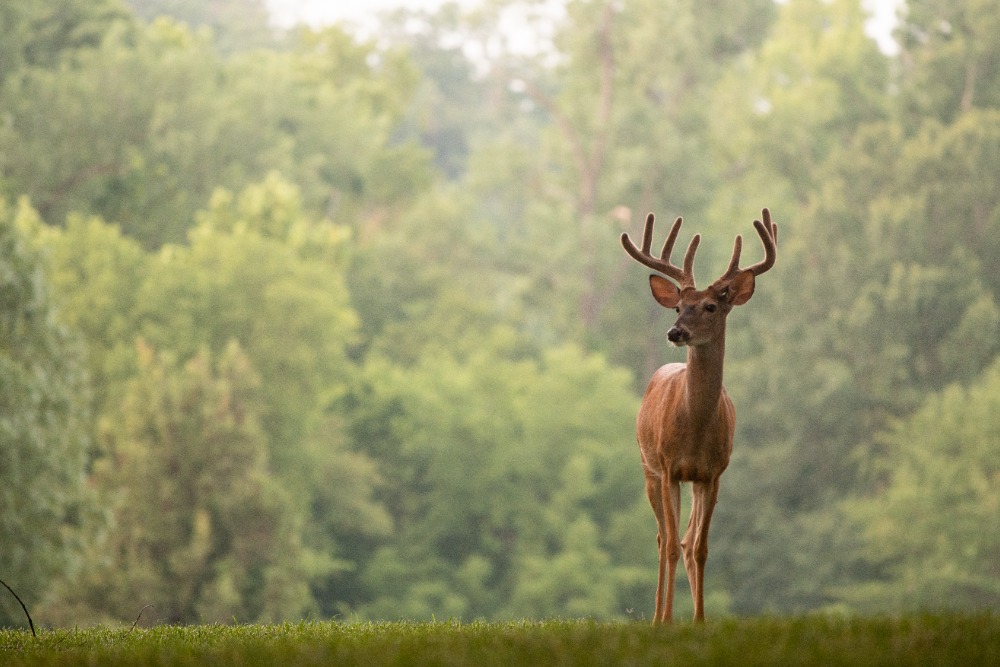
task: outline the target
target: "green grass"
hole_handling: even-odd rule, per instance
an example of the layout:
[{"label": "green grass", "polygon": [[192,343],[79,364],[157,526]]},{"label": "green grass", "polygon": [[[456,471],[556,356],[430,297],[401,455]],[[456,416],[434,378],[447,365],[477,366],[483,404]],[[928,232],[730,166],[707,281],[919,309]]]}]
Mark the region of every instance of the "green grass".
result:
[{"label": "green grass", "polygon": [[469,665],[477,667],[526,665],[738,665],[742,667],[758,665],[1000,665],[1000,619],[990,615],[927,615],[875,618],[818,616],[711,621],[697,626],[685,621],[670,627],[653,627],[645,623],[602,623],[583,621],[488,623],[360,623],[308,622],[278,625],[198,626],[161,626],[145,629],[42,630],[36,638],[28,631],[0,629],[0,665],[366,665],[434,666]]}]

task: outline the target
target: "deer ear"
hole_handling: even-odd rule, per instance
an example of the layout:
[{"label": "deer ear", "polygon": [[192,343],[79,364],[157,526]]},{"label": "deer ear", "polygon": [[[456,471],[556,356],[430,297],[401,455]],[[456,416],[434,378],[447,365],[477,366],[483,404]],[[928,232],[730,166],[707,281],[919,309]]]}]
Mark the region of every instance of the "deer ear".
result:
[{"label": "deer ear", "polygon": [[735,306],[745,304],[753,295],[755,288],[755,274],[749,270],[745,270],[740,273],[730,282],[729,289],[729,298],[731,305]]},{"label": "deer ear", "polygon": [[652,293],[656,301],[663,306],[667,308],[675,308],[679,304],[680,298],[680,290],[670,281],[658,275],[650,275],[649,281]]}]

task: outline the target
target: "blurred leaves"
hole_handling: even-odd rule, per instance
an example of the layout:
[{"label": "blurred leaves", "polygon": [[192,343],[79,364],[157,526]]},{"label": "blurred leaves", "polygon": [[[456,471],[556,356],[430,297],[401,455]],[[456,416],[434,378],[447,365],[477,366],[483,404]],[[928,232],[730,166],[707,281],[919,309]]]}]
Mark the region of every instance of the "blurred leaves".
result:
[{"label": "blurred leaves", "polygon": [[876,582],[853,589],[849,599],[863,609],[955,609],[975,607],[995,608],[998,595],[997,570],[1000,542],[989,528],[1000,511],[998,444],[1000,440],[1000,365],[994,363],[967,389],[955,383],[928,397],[916,412],[894,424],[884,435],[885,454],[880,461],[878,494],[848,503],[851,517],[866,534],[866,554],[878,568]]},{"label": "blurred leaves", "polygon": [[[42,259],[27,240],[39,222],[33,211],[25,205],[12,206],[0,200],[0,462],[0,540],[5,545],[0,552],[0,567],[5,579],[29,606],[39,600],[50,580],[72,567],[78,554],[80,525],[95,508],[84,482],[88,411],[86,378],[80,341],[58,322]],[[22,624],[22,612],[11,597],[0,602],[0,624]]]},{"label": "blurred leaves", "polygon": [[207,352],[198,353],[183,365],[140,340],[138,344],[138,375],[131,381],[119,411],[126,419],[105,424],[105,455],[96,461],[93,478],[112,517],[108,532],[94,541],[79,585],[63,592],[63,597],[89,607],[88,618],[126,621],[136,601],[152,601],[168,623],[196,619],[208,622],[228,622],[234,617],[274,620],[301,615],[309,610],[308,581],[312,574],[303,567],[301,534],[290,495],[270,473],[265,435],[260,426],[259,380],[237,342],[230,343],[215,362]]},{"label": "blurred leaves", "polygon": [[[604,597],[599,607],[589,606],[589,614],[610,617],[620,613],[618,593],[592,591],[595,581],[609,587],[632,572],[628,566],[616,565],[619,546],[600,537],[621,514],[642,503],[641,488],[620,485],[633,471],[635,460],[613,455],[612,445],[626,440],[636,405],[627,374],[609,369],[603,359],[586,356],[575,346],[552,348],[537,360],[513,354],[501,332],[483,333],[475,350],[465,356],[443,348],[425,352],[413,368],[394,368],[385,360],[372,359],[366,367],[364,399],[355,399],[357,439],[382,442],[376,457],[391,464],[385,490],[380,495],[394,517],[396,533],[391,553],[386,546],[365,574],[376,600],[362,610],[374,617],[407,618],[407,600],[422,596],[425,577],[443,579],[449,590],[462,591],[471,572],[482,572],[490,586],[486,591],[474,588],[461,599],[459,615],[470,617],[552,615],[578,597],[574,613],[582,613],[595,596]],[[568,571],[543,584],[536,569],[554,559],[565,559],[567,569],[577,562],[586,543],[587,581],[557,583]],[[566,589],[557,599],[546,602],[539,598],[538,585]],[[396,550],[407,564],[405,582],[391,575]],[[425,575],[413,578],[414,568]]]},{"label": "blurred leaves", "polygon": [[[899,26],[900,56],[888,57],[864,33],[866,14],[855,1],[569,2],[535,53],[496,35],[495,25],[540,11],[539,3],[490,2],[475,11],[395,12],[374,41],[336,27],[261,33],[260,4],[247,0],[212,4],[133,0],[138,20],[113,3],[60,0],[58,17],[23,1],[4,4],[0,84],[0,417],[2,566],[47,623],[128,622],[144,603],[158,605],[151,622],[270,621],[309,615],[415,619],[649,615],[655,581],[655,525],[644,498],[632,427],[643,383],[658,364],[683,358],[663,340],[670,317],[648,299],[642,275],[616,243],[652,209],[662,219],[685,215],[684,236],[703,234],[696,273],[701,282],[721,273],[737,233],[752,241],[751,221],[768,205],[782,229],[778,263],[729,322],[726,382],[739,414],[736,446],[714,521],[706,591],[711,614],[998,605],[988,524],[996,513],[990,458],[1000,319],[997,173],[996,32],[988,3],[913,0]],[[210,32],[200,28],[242,5],[241,21]]]}]

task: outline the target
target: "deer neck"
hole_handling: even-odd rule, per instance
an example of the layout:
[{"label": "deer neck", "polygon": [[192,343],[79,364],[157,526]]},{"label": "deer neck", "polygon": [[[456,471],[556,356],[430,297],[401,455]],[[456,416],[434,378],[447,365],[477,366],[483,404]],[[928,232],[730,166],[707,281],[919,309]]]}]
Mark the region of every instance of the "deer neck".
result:
[{"label": "deer neck", "polygon": [[723,388],[723,369],[725,350],[725,338],[724,333],[708,343],[697,346],[689,346],[687,352],[687,375],[686,390],[689,413],[696,421],[711,418],[717,413]]}]

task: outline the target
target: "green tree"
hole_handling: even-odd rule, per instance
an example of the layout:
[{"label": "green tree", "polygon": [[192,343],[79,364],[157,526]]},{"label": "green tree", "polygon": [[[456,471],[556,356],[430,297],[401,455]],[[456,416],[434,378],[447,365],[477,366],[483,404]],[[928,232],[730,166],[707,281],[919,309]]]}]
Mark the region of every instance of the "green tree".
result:
[{"label": "green tree", "polygon": [[135,618],[137,605],[154,604],[160,618],[173,623],[249,621],[275,621],[299,618],[313,607],[307,586],[317,567],[329,566],[306,552],[290,494],[279,485],[270,473],[266,438],[261,428],[258,391],[260,382],[238,344],[231,342],[213,363],[210,353],[199,353],[183,364],[140,341],[138,347],[139,374],[132,381],[118,413],[124,418],[105,423],[105,456],[96,462],[93,478],[112,517],[109,529],[93,546],[78,580],[68,582],[54,611],[66,622],[123,621]]},{"label": "green tree", "polygon": [[188,357],[204,346],[219,354],[232,338],[238,341],[260,374],[266,399],[264,423],[273,448],[272,459],[280,471],[297,458],[299,446],[311,425],[311,417],[326,392],[335,392],[348,381],[350,369],[345,351],[354,339],[357,322],[345,284],[344,229],[326,221],[312,220],[302,211],[299,190],[276,175],[264,183],[249,187],[237,197],[225,191],[217,192],[190,238],[190,245],[165,247],[152,264],[137,301],[141,335],[160,349],[170,349]]},{"label": "green tree", "polygon": [[206,27],[213,32],[213,41],[221,53],[225,54],[270,46],[275,42],[274,32],[269,23],[269,14],[264,0],[215,0],[208,2],[197,0],[124,0],[137,17],[146,22],[151,22],[160,16],[169,16],[194,28]]},{"label": "green tree", "polygon": [[[731,207],[742,198],[765,199],[777,210],[781,210],[776,201],[787,201],[789,205],[802,205],[823,186],[821,168],[831,152],[850,140],[861,125],[883,119],[887,116],[890,63],[864,31],[865,14],[860,3],[850,0],[795,0],[780,5],[775,23],[760,47],[746,58],[736,62],[721,76],[710,103],[715,113],[712,120],[713,154],[717,156],[718,168],[730,176],[721,183],[727,192],[713,195],[713,205],[720,213],[733,215],[720,205]],[[740,188],[731,194],[727,191],[734,186]]]},{"label": "green tree", "polygon": [[[614,237],[632,221],[620,203],[649,207],[662,193],[664,179],[676,184],[679,208],[701,210],[707,202],[708,144],[697,144],[708,123],[706,100],[724,65],[757,42],[770,19],[771,5],[741,6],[736,14],[748,30],[734,42],[732,26],[715,30],[697,19],[702,8],[684,5],[685,22],[661,7],[572,4],[570,22],[560,28],[557,43],[567,59],[554,71],[506,57],[494,63],[494,74],[526,92],[519,97],[537,110],[497,129],[495,141],[474,144],[467,180],[473,200],[453,195],[446,204],[431,197],[399,219],[399,229],[361,250],[351,287],[361,317],[368,363],[381,358],[383,372],[418,365],[444,340],[461,364],[492,339],[489,333],[517,323],[526,360],[567,339],[611,349],[611,357],[641,369],[662,357],[662,340],[651,334],[656,310],[643,291],[621,295],[629,263]],[[431,547],[404,555],[390,545],[376,553],[368,588],[383,580],[405,587],[409,563],[426,562],[428,587],[415,590],[406,606],[393,594],[365,607],[367,613],[437,614],[481,614],[477,609],[503,609],[505,614],[576,613],[589,605],[594,615],[612,615],[648,607],[655,552],[651,514],[638,493],[626,512],[597,520],[568,500],[552,534],[537,531],[523,538],[521,555],[509,569],[535,572],[551,559],[565,564],[550,578],[510,576],[507,584],[485,597],[471,593],[499,577],[479,559],[442,562]],[[358,444],[407,439],[390,431],[398,401],[386,399],[389,411],[365,419],[353,438]],[[583,546],[595,525],[598,535],[610,530],[636,550],[608,555],[600,545]],[[618,439],[632,452],[634,413],[617,421]],[[641,480],[637,461],[616,461],[623,485]],[[566,489],[564,497],[592,507],[605,507],[579,490]],[[379,404],[374,386],[355,399],[363,405]],[[729,602],[715,594],[712,604],[724,610]],[[585,457],[580,469],[602,469]],[[609,581],[622,597],[606,596]],[[377,449],[379,460],[400,460]],[[389,485],[409,489],[407,478]],[[646,550],[636,534],[649,537]],[[530,125],[541,120],[548,123],[539,130]]]},{"label": "green tree", "polygon": [[4,36],[0,51],[0,83],[22,74],[25,67],[52,68],[78,50],[96,48],[111,25],[127,20],[127,14],[119,0],[57,0],[41,3],[30,0],[9,0],[0,5],[0,28]]},{"label": "green tree", "polygon": [[883,203],[878,211],[879,221],[892,242],[898,244],[902,252],[926,262],[937,261],[956,253],[970,253],[981,264],[974,272],[995,293],[1000,292],[1000,277],[990,269],[1000,258],[1000,199],[991,176],[1000,168],[1000,108],[973,109],[958,115],[952,123],[943,124],[933,118],[927,119],[915,133],[907,139],[898,158],[898,174],[891,189],[892,200]]},{"label": "green tree", "polygon": [[[1000,313],[995,296],[995,275],[982,269],[996,262],[992,235],[996,193],[979,174],[992,169],[995,120],[989,110],[970,110],[945,127],[934,117],[915,124],[888,95],[878,102],[880,64],[855,56],[813,58],[810,49],[786,50],[792,64],[814,62],[823,66],[808,74],[807,87],[830,87],[822,99],[857,99],[847,114],[843,105],[803,106],[799,126],[789,118],[769,132],[760,124],[776,112],[765,106],[753,123],[760,156],[779,157],[786,137],[802,146],[790,149],[801,162],[793,168],[767,165],[738,188],[747,188],[776,173],[781,177],[767,187],[788,193],[790,222],[784,226],[777,279],[794,276],[794,288],[762,289],[747,324],[734,339],[734,358],[727,366],[728,384],[741,411],[740,442],[729,474],[738,502],[728,506],[721,502],[718,523],[725,569],[731,572],[735,609],[805,609],[837,604],[852,582],[869,579],[875,566],[865,558],[857,532],[844,514],[852,496],[869,493],[874,483],[863,464],[882,449],[875,435],[917,408],[926,395],[954,382],[970,383],[998,352],[995,333]],[[786,107],[777,114],[793,114],[800,87],[777,88]],[[844,64],[852,62],[869,73],[845,88]],[[860,57],[863,43],[839,38],[837,44],[854,44]],[[786,49],[767,45],[762,53],[781,53]],[[838,53],[829,45],[818,53]],[[853,34],[861,33],[858,16]]]},{"label": "green tree", "polygon": [[[80,547],[78,528],[91,509],[84,482],[87,435],[87,391],[79,341],[60,323],[38,253],[33,250],[28,238],[38,227],[37,215],[24,202],[14,207],[0,201],[0,460],[0,538],[4,546],[0,553],[1,576],[29,605],[40,599],[53,580],[65,574],[74,563]],[[24,619],[20,610],[7,595],[0,604],[0,625],[20,625]]]},{"label": "green tree", "polygon": [[[186,247],[166,247],[157,255],[140,290],[136,316],[142,336],[158,347],[188,356],[205,347],[217,356],[235,339],[261,378],[259,411],[273,473],[293,497],[298,518],[306,522],[304,537],[311,550],[337,557],[339,566],[351,566],[345,550],[350,540],[382,535],[390,528],[387,515],[371,495],[380,474],[367,452],[349,447],[340,415],[329,408],[353,384],[355,371],[347,351],[356,339],[357,316],[351,306],[345,279],[347,230],[327,221],[313,219],[302,210],[300,190],[274,174],[264,182],[239,193],[217,192]],[[325,611],[338,605],[338,591],[327,591],[334,600],[323,602]]]},{"label": "green tree", "polygon": [[[344,276],[348,260],[346,228],[312,218],[302,210],[300,190],[275,174],[236,195],[220,189],[202,214],[187,246],[169,246],[156,253],[147,252],[113,226],[96,219],[72,216],[65,226],[42,228],[49,272],[68,321],[83,332],[87,340],[89,369],[94,381],[94,427],[99,443],[106,440],[99,435],[120,419],[143,369],[135,347],[139,337],[173,359],[221,358],[236,340],[261,383],[253,391],[255,413],[267,455],[268,482],[287,491],[306,548],[326,564],[308,578],[326,608],[334,609],[344,593],[324,588],[328,572],[354,567],[346,548],[351,541],[384,534],[390,526],[386,513],[371,497],[379,476],[375,465],[363,451],[350,449],[340,415],[328,408],[350,386],[354,372],[346,352],[356,337],[357,317],[350,307]],[[92,455],[107,456],[99,446]],[[121,483],[134,483],[125,473]]]},{"label": "green tree", "polygon": [[[713,4],[710,9],[732,18],[724,22],[706,20],[704,3],[615,2],[571,2],[552,39],[559,63],[551,67],[552,53],[544,52],[534,59],[513,56],[497,59],[493,73],[514,89],[520,107],[532,111],[496,134],[501,140],[479,145],[470,160],[469,181],[504,243],[503,255],[528,282],[524,288],[525,316],[544,338],[573,340],[606,353],[610,361],[635,369],[637,377],[646,377],[662,358],[659,342],[648,335],[656,313],[649,300],[636,299],[636,283],[629,283],[630,261],[619,249],[616,236],[639,225],[646,211],[654,210],[665,218],[680,212],[703,225],[710,222],[705,213],[717,176],[707,132],[713,114],[711,91],[724,70],[765,37],[775,6],[768,2]],[[499,3],[505,9],[517,9],[521,3]],[[543,125],[535,129],[525,117]],[[716,253],[706,245],[705,255]]]},{"label": "green tree", "polygon": [[932,118],[947,124],[957,119],[958,115],[976,108],[1000,107],[1000,69],[996,65],[1000,47],[1000,20],[989,1],[971,0],[954,3],[943,0],[909,0],[897,31],[897,38],[902,51],[900,61],[904,67],[903,78],[905,85],[901,92],[902,117],[910,123],[919,125],[925,118]]},{"label": "green tree", "polygon": [[525,118],[537,124],[539,114],[526,111],[518,105],[524,101],[523,96],[509,93],[506,79],[513,54],[506,54],[498,68],[504,70],[496,76],[483,76],[483,61],[471,59],[467,53],[471,47],[487,52],[486,44],[501,39],[496,30],[497,20],[486,8],[470,12],[457,3],[449,2],[433,10],[399,9],[380,17],[379,40],[405,52],[407,60],[421,73],[398,130],[402,136],[417,137],[422,145],[432,151],[435,165],[449,180],[460,181],[465,177],[471,152],[483,144],[504,144],[518,133],[511,128],[524,124]]},{"label": "green tree", "polygon": [[[62,224],[70,212],[95,215],[121,224],[127,233],[152,248],[168,240],[181,240],[195,208],[204,204],[212,187],[231,166],[232,155],[218,145],[218,135],[231,121],[218,107],[218,68],[209,45],[177,25],[164,21],[140,30],[120,24],[104,34],[98,48],[76,54],[73,60],[53,69],[35,69],[7,83],[2,99],[10,121],[4,125],[0,138],[4,184],[9,191],[29,195],[44,218],[52,224]],[[54,119],[50,114],[53,108],[60,111]]]},{"label": "green tree", "polygon": [[873,465],[882,484],[874,494],[849,505],[852,517],[863,531],[865,551],[873,566],[873,577],[850,590],[850,600],[865,610],[938,609],[1000,609],[997,565],[1000,561],[1000,540],[991,528],[1000,509],[1000,451],[1000,363],[994,363],[969,387],[955,384],[928,396],[917,412],[895,423],[880,439],[884,446],[883,455]]},{"label": "green tree", "polygon": [[84,357],[91,390],[91,414],[94,418],[92,440],[97,441],[97,424],[104,415],[116,414],[129,379],[136,373],[135,342],[140,330],[136,315],[139,308],[140,291],[153,260],[135,241],[123,235],[120,228],[96,218],[71,215],[63,228],[40,225],[36,243],[44,250],[48,279],[62,319],[68,327],[79,333],[86,350]]},{"label": "green tree", "polygon": [[205,35],[193,35],[185,26],[163,19],[137,28],[118,25],[104,34],[99,47],[82,53],[52,69],[33,69],[5,83],[0,100],[7,121],[0,128],[0,167],[5,191],[15,195],[28,194],[49,224],[62,224],[71,211],[117,223],[148,250],[183,241],[197,211],[205,206],[217,186],[237,191],[277,170],[300,185],[307,208],[347,221],[383,218],[384,210],[424,188],[429,180],[424,153],[413,145],[391,142],[403,103],[413,86],[413,72],[401,57],[359,44],[335,28],[318,33],[303,32],[293,52],[258,51],[227,60],[220,59]]},{"label": "green tree", "polygon": [[385,483],[379,493],[397,525],[392,538],[377,544],[361,577],[370,597],[359,601],[356,611],[374,618],[425,618],[446,616],[481,618],[562,615],[616,617],[637,606],[635,583],[642,573],[653,579],[650,560],[637,556],[630,543],[618,543],[623,522],[635,529],[633,508],[643,503],[641,484],[633,475],[637,461],[621,452],[634,453],[629,432],[636,403],[627,374],[572,346],[561,346],[534,358],[518,353],[517,336],[501,328],[471,334],[476,345],[429,344],[414,364],[402,366],[372,354],[365,366],[365,382],[351,398],[353,437],[384,464]]}]

